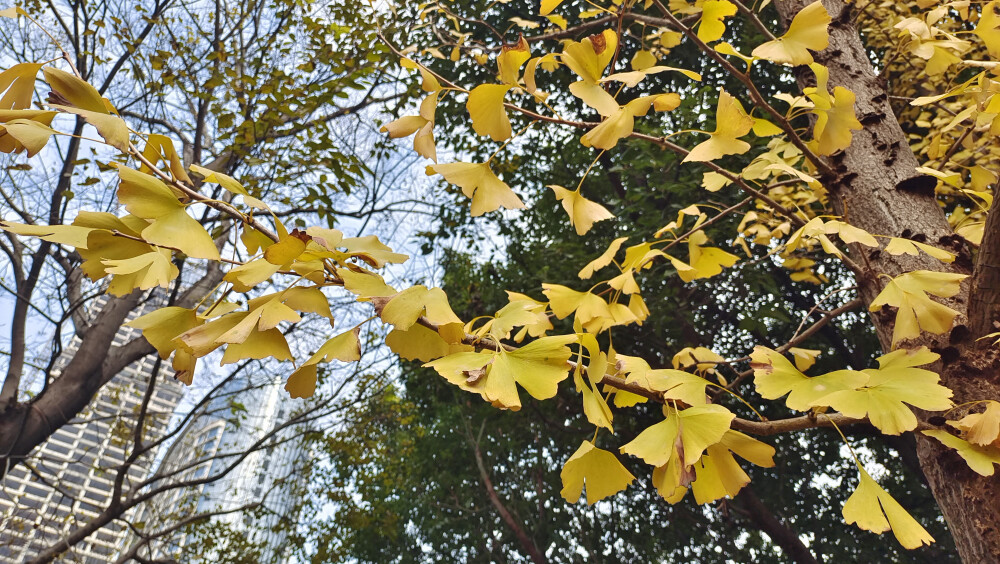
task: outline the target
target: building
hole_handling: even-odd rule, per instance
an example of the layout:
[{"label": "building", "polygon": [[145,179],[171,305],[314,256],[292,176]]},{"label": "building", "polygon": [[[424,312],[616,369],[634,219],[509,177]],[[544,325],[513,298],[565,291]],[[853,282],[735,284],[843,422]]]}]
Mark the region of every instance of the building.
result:
[{"label": "building", "polygon": [[[305,450],[300,438],[305,430],[301,424],[282,428],[295,410],[302,410],[303,401],[291,399],[284,389],[282,376],[259,374],[253,377],[237,376],[227,381],[193,417],[163,457],[157,473],[178,482],[206,481],[164,493],[143,506],[134,521],[141,535],[156,536],[154,540],[143,540],[140,535],[129,535],[123,549],[124,555],[132,551],[145,559],[187,562],[194,556],[199,560],[211,560],[198,543],[198,536],[210,528],[203,523],[158,536],[160,532],[195,515],[212,513],[210,522],[229,532],[257,552],[255,561],[271,563],[283,561],[289,527],[293,527],[295,506],[300,494],[294,485],[302,483],[300,471],[305,462]],[[262,511],[245,511],[239,509],[258,502]],[[246,451],[252,451],[244,459],[238,460]],[[215,540],[215,547],[228,542]]]},{"label": "building", "polygon": [[[56,432],[32,453],[25,463],[14,468],[0,481],[0,563],[24,563],[41,550],[54,544],[98,514],[110,500],[117,467],[124,462],[138,412],[152,374],[155,357],[146,357],[118,374],[100,391],[86,411]],[[168,365],[160,373],[149,404],[144,439],[152,441],[164,435],[182,394],[182,385],[173,378]],[[88,564],[106,564],[125,539],[125,526],[117,521],[104,527],[65,553],[59,561]],[[155,461],[155,452],[136,460],[126,478],[125,487],[146,478]],[[115,347],[126,343],[141,335],[141,331],[122,326],[114,340]],[[74,338],[60,358],[64,364],[79,348],[79,340]],[[156,307],[151,304],[132,313],[132,319]],[[107,298],[100,298],[93,307],[101,308]],[[58,379],[58,364],[52,375]]]}]

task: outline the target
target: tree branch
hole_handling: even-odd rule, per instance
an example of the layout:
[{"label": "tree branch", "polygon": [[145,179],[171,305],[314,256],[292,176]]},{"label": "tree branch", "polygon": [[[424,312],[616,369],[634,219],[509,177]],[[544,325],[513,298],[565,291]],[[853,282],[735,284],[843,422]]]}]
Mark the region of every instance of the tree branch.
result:
[{"label": "tree branch", "polygon": [[994,198],[986,219],[983,237],[971,280],[968,313],[968,319],[973,338],[977,339],[998,330],[997,323],[1000,318],[1000,202],[1000,198]]}]

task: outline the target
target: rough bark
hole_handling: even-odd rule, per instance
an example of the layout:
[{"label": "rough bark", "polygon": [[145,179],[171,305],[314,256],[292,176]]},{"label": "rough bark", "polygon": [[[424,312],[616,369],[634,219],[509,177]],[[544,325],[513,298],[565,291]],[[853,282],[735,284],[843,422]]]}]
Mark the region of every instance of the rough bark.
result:
[{"label": "rough bark", "polygon": [[[29,401],[14,403],[7,411],[0,414],[0,478],[26,458],[34,448],[43,442],[60,427],[70,421],[86,408],[97,392],[117,374],[130,364],[154,352],[154,348],[142,337],[117,347],[112,347],[113,339],[129,314],[140,302],[143,292],[136,291],[124,298],[111,299],[88,326],[86,331],[79,334],[81,342],[77,352],[47,389]],[[222,272],[218,265],[212,265],[206,275],[179,296],[176,305],[189,307],[213,287],[222,277]]]},{"label": "rough bark", "polygon": [[78,351],[64,369],[62,374],[50,388],[29,402],[13,404],[0,420],[0,477],[26,457],[34,448],[86,407],[105,380],[131,362],[149,353],[140,349],[133,351],[134,359],[123,359],[120,355],[108,354],[114,337],[130,311],[137,306],[142,292],[136,291],[123,299],[110,301],[101,311],[82,340]]},{"label": "rough bark", "polygon": [[[11,318],[11,349],[7,372],[0,390],[0,416],[8,409],[16,407],[16,401],[24,366],[26,349],[25,332],[31,298],[47,261],[52,244],[47,241],[41,241],[38,250],[31,254],[31,266],[23,278],[17,276],[17,297]],[[77,118],[74,131],[67,147],[67,155],[60,170],[59,179],[51,197],[48,224],[58,224],[61,220],[59,216],[64,194],[69,190],[80,146],[80,138],[85,124],[83,118]]]},{"label": "rough bark", "polygon": [[[851,6],[840,0],[822,0],[832,17],[829,48],[815,55],[816,61],[830,69],[830,87],[843,86],[856,94],[856,112],[865,129],[856,132],[849,148],[826,159],[834,173],[822,179],[830,194],[835,210],[852,224],[875,234],[906,237],[958,252],[958,260],[948,265],[926,256],[893,256],[877,251],[852,249],[853,258],[865,268],[858,281],[861,296],[867,304],[882,290],[887,279],[912,270],[930,270],[972,274],[970,254],[960,238],[954,234],[934,196],[935,180],[916,173],[917,161],[889,105],[885,79],[876,75],[854,23]],[[969,563],[1000,562],[1000,477],[979,477],[955,454],[936,441],[917,434],[917,450],[925,476],[951,530],[961,558]],[[992,326],[993,307],[969,307],[969,283],[964,283],[962,292],[944,303],[962,313],[950,335],[925,334],[905,344],[909,347],[927,346],[943,355],[938,368],[944,385],[953,390],[956,405],[971,400],[1000,399],[996,353],[977,345],[973,331]],[[895,313],[887,308],[871,317],[884,350],[890,350]],[[775,5],[785,24],[811,0],[781,0]],[[803,87],[813,79],[807,69],[798,75]],[[987,237],[980,258],[994,256]],[[995,287],[984,277],[981,287]],[[978,269],[993,274],[992,266]]]}]

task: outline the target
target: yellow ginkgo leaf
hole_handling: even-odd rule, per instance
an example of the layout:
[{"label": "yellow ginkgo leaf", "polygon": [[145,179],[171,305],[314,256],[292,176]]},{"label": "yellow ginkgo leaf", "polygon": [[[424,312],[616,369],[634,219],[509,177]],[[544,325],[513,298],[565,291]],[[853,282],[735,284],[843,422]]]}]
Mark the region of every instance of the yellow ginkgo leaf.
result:
[{"label": "yellow ginkgo leaf", "polygon": [[600,124],[581,136],[581,143],[585,146],[608,150],[614,147],[620,139],[629,135],[634,131],[634,117],[645,115],[658,96],[644,96],[636,99],[610,113]]},{"label": "yellow ginkgo leaf", "polygon": [[831,104],[826,108],[817,102],[814,112],[817,116],[814,128],[814,141],[817,153],[821,155],[830,155],[849,146],[852,138],[852,131],[862,129],[861,123],[857,120],[854,107],[855,99],[854,93],[838,85],[834,90]]},{"label": "yellow ginkgo leaf", "polygon": [[231,269],[231,270],[224,275],[223,280],[232,284],[234,289],[239,292],[247,292],[258,284],[268,279],[280,269],[281,265],[271,263],[263,259],[257,259]]},{"label": "yellow ginkgo leaf", "polygon": [[[87,238],[87,249],[77,247],[77,251],[84,260],[80,266],[81,271],[89,278],[96,281],[111,273],[112,279],[108,287],[108,293],[117,296],[125,295],[132,292],[135,287],[136,278],[135,274],[113,274],[108,271],[108,265],[104,261],[111,259],[116,260],[129,259],[158,250],[144,242],[118,237],[107,231],[94,229]],[[132,230],[122,231],[131,235],[137,236]],[[168,255],[170,250],[159,249]]]},{"label": "yellow ginkgo leaf", "polygon": [[678,276],[685,282],[712,277],[721,274],[723,267],[730,267],[740,260],[737,256],[714,247],[702,246],[709,240],[703,231],[697,231],[689,237],[688,244],[690,256],[688,268],[678,269]]},{"label": "yellow ginkgo leaf", "polygon": [[669,256],[660,250],[652,247],[653,242],[648,241],[628,247],[621,265],[621,269],[631,269],[639,271],[645,268],[650,268],[653,262],[656,258]]},{"label": "yellow ginkgo leaf", "polygon": [[917,256],[920,250],[942,262],[949,263],[954,262],[956,255],[948,251],[919,242],[901,238],[892,237],[884,249],[889,254],[898,256],[904,254]]},{"label": "yellow ginkgo leaf", "polygon": [[540,338],[511,352],[499,352],[491,366],[487,379],[496,378],[511,378],[537,399],[543,400],[555,396],[558,383],[568,376],[569,368],[567,363],[572,352],[566,345],[576,341],[575,334]]},{"label": "yellow ginkgo leaf", "polygon": [[714,369],[719,363],[724,361],[724,358],[706,347],[685,347],[673,356],[671,363],[674,368],[686,370],[693,367],[699,373],[714,373]]},{"label": "yellow ginkgo leaf", "polygon": [[818,0],[804,8],[797,14],[793,18],[786,33],[782,36],[759,46],[753,50],[751,55],[777,63],[795,66],[813,63],[813,57],[809,51],[820,51],[827,48],[829,42],[828,27],[832,20],[829,14],[820,1]]},{"label": "yellow ginkgo leaf", "polygon": [[1000,59],[1000,13],[1000,4],[995,0],[983,6],[980,18],[974,32],[983,42],[986,45],[989,55],[995,59]]},{"label": "yellow ginkgo leaf", "polygon": [[622,237],[614,240],[604,252],[585,266],[578,274],[579,278],[584,279],[588,279],[592,277],[595,272],[609,265],[613,261],[614,257],[620,249],[622,244],[627,240],[627,237]]},{"label": "yellow ginkgo leaf", "polygon": [[567,377],[569,372],[568,361],[572,352],[566,345],[577,341],[575,334],[540,338],[514,351],[504,351],[493,353],[471,352],[461,352],[440,358],[424,365],[433,368],[441,375],[464,390],[479,394],[497,408],[520,410],[521,404],[515,384],[520,384],[530,395],[541,400],[553,397],[558,389],[558,383]]},{"label": "yellow ginkgo leaf", "polygon": [[994,465],[1000,464],[1000,448],[993,446],[985,446],[971,443],[942,430],[924,430],[923,434],[933,437],[948,447],[954,449],[973,471],[983,476],[993,476],[995,472]]},{"label": "yellow ginkgo leaf", "polygon": [[162,359],[166,359],[178,346],[173,340],[183,333],[202,324],[203,320],[198,319],[195,310],[174,306],[162,308],[141,316],[125,324],[143,331],[142,336],[155,348]]},{"label": "yellow ginkgo leaf", "polygon": [[625,380],[629,383],[638,383],[648,389],[662,393],[664,399],[672,399],[680,401],[690,406],[707,404],[707,397],[705,391],[708,381],[696,375],[679,370],[663,369],[658,369],[640,373],[633,373]]},{"label": "yellow ginkgo leaf", "polygon": [[733,181],[731,179],[724,175],[714,171],[703,173],[702,187],[711,192],[716,192],[728,185]]},{"label": "yellow ginkgo leaf", "polygon": [[256,329],[262,313],[262,308],[257,308],[247,312],[240,312],[241,320],[230,329],[217,337],[216,341],[220,343],[238,344],[245,342]]},{"label": "yellow ginkgo leaf", "polygon": [[647,77],[656,74],[668,71],[673,71],[681,73],[693,80],[700,81],[701,75],[693,71],[685,69],[666,66],[653,66],[640,70],[636,70],[616,73],[601,79],[600,83],[615,82],[619,82],[630,88],[634,87]]},{"label": "yellow ginkgo leaf", "polygon": [[359,300],[368,300],[374,297],[387,297],[396,295],[398,291],[386,284],[382,277],[375,273],[366,271],[358,272],[345,268],[338,270],[338,274],[344,282],[345,289],[357,295]]},{"label": "yellow ginkgo leaf", "polygon": [[617,49],[618,41],[617,33],[610,29],[588,37],[579,42],[571,41],[565,44],[561,58],[562,62],[586,82],[591,83],[598,83],[605,69],[612,59]]},{"label": "yellow ginkgo leaf", "polygon": [[845,503],[842,513],[847,524],[856,524],[859,528],[880,534],[891,529],[896,538],[904,548],[913,549],[932,543],[934,539],[927,532],[898,502],[876,483],[864,469],[859,466],[860,478],[858,487]]},{"label": "yellow ginkgo leaf", "polygon": [[422,90],[429,93],[433,92],[437,92],[441,90],[441,85],[433,73],[423,66],[408,58],[402,58],[400,61],[401,66],[408,69],[416,69],[420,72],[422,79]]},{"label": "yellow ginkgo leaf", "polygon": [[150,252],[123,259],[107,259],[102,261],[108,274],[116,275],[115,284],[122,286],[132,285],[129,291],[136,288],[146,290],[157,286],[166,288],[179,273],[177,267],[171,262],[169,249],[157,249]]},{"label": "yellow ginkgo leaf", "polygon": [[634,271],[630,270],[625,270],[619,275],[609,280],[608,285],[616,290],[620,291],[624,294],[629,295],[637,293],[641,290],[634,277]]},{"label": "yellow ginkgo leaf", "polygon": [[581,80],[573,83],[569,87],[570,92],[590,107],[597,111],[602,116],[607,117],[612,116],[619,112],[621,108],[613,96],[606,91],[600,84]]},{"label": "yellow ginkgo leaf", "polygon": [[21,224],[12,222],[0,221],[0,230],[19,235],[30,236],[54,243],[73,247],[77,249],[86,249],[88,245],[88,238],[94,228],[77,225],[53,225],[55,226]]},{"label": "yellow ginkgo leaf", "polygon": [[654,469],[651,480],[658,493],[670,504],[675,504],[681,501],[686,495],[688,488],[695,478],[694,468],[685,467],[678,457],[674,456],[665,464]]},{"label": "yellow ginkgo leaf", "polygon": [[698,38],[705,42],[711,42],[719,40],[725,32],[726,28],[724,21],[725,18],[735,15],[737,10],[736,6],[727,0],[705,0],[702,4],[702,14],[697,33]]},{"label": "yellow ginkgo leaf", "polygon": [[174,339],[174,343],[181,349],[196,357],[203,357],[223,345],[218,339],[222,335],[234,327],[247,317],[247,312],[225,314],[209,322],[202,324],[184,332]]},{"label": "yellow ginkgo leaf", "polygon": [[266,331],[255,331],[242,343],[227,345],[221,361],[222,365],[232,364],[248,359],[261,359],[272,357],[279,361],[285,361],[293,358],[283,333],[277,327]]},{"label": "yellow ginkgo leaf", "polygon": [[419,115],[413,116],[405,116],[382,126],[380,130],[389,133],[390,138],[400,138],[416,133],[413,144],[417,153],[436,162],[436,147],[433,132],[436,108],[438,97],[438,92],[433,92],[421,102]]},{"label": "yellow ginkgo leaf", "polygon": [[589,506],[626,488],[636,479],[621,463],[613,453],[598,448],[592,443],[586,440],[565,464],[561,472],[563,487],[560,493],[563,498],[570,503],[577,503],[585,487]]},{"label": "yellow ginkgo leaf", "polygon": [[540,15],[545,16],[549,14],[557,8],[564,0],[541,0],[540,9]]},{"label": "yellow ginkgo leaf", "polygon": [[[234,178],[228,175],[196,165],[190,165],[190,170],[204,177],[204,182],[214,183],[219,185],[234,195],[239,195],[243,196],[244,202],[249,206],[268,211],[269,207],[259,199],[252,197],[242,184]],[[248,233],[250,229],[248,226],[243,233]]]},{"label": "yellow ginkgo leaf", "polygon": [[418,324],[414,324],[406,330],[395,329],[388,334],[385,340],[390,349],[402,358],[409,360],[419,360],[425,363],[453,353],[473,351],[471,346],[459,344],[451,344],[444,340],[437,332]]},{"label": "yellow ginkgo leaf", "polygon": [[[146,140],[146,145],[143,151],[143,156],[154,165],[158,165],[161,160],[167,164],[167,169],[174,178],[188,183],[192,182],[184,167],[171,139],[163,135],[155,134],[148,134]],[[151,173],[151,169],[144,164],[140,167],[140,171],[146,173]]]},{"label": "yellow ginkgo leaf", "polygon": [[825,223],[823,227],[826,234],[837,234],[844,243],[851,244],[855,243],[871,247],[878,247],[879,245],[874,236],[864,230],[842,221],[837,220],[833,220]]},{"label": "yellow ginkgo leaf", "polygon": [[48,66],[43,69],[45,79],[49,86],[73,107],[92,112],[108,114],[109,109],[105,101],[98,91],[89,83],[70,73]]},{"label": "yellow ginkgo leaf", "polygon": [[0,125],[0,130],[11,137],[16,141],[15,152],[25,150],[28,157],[33,157],[45,147],[51,136],[58,132],[45,124],[31,119],[12,119]]},{"label": "yellow ginkgo leaf", "polygon": [[716,114],[716,129],[710,133],[711,138],[694,147],[684,158],[682,162],[705,162],[714,160],[726,155],[746,153],[751,146],[738,138],[750,133],[754,125],[754,118],[748,115],[739,101],[721,88]]},{"label": "yellow ginkgo leaf", "polygon": [[583,403],[584,413],[589,422],[597,427],[603,427],[613,432],[613,414],[605,399],[604,395],[598,390],[594,384],[586,382],[579,375],[579,369],[574,374],[574,378],[577,384],[577,388],[581,391],[583,398]]},{"label": "yellow ginkgo leaf", "polygon": [[375,268],[381,268],[387,263],[401,264],[409,259],[408,255],[393,252],[391,248],[380,241],[377,236],[373,235],[368,236],[345,238],[340,242],[340,246],[349,252],[351,257],[356,257],[364,261]]},{"label": "yellow ginkgo leaf", "polygon": [[990,400],[985,402],[985,409],[983,413],[970,413],[958,421],[949,421],[948,424],[963,431],[969,442],[983,446],[992,445],[1000,448],[1000,402]]},{"label": "yellow ginkgo leaf", "polygon": [[681,104],[681,98],[679,94],[675,93],[664,94],[656,95],[653,100],[653,109],[659,112],[675,110]]},{"label": "yellow ginkgo leaf", "polygon": [[808,412],[818,399],[840,390],[852,390],[865,384],[868,378],[860,372],[847,370],[837,371],[814,377],[808,377],[801,372],[782,354],[766,347],[756,346],[751,355],[751,366],[754,370],[755,386],[758,393],[765,399],[777,399],[787,394],[786,405],[791,409]]},{"label": "yellow ginkgo leaf", "polygon": [[520,68],[530,57],[530,50],[527,41],[520,35],[518,42],[512,46],[504,45],[501,49],[501,54],[497,57],[498,71],[498,78],[503,83],[512,86],[517,86],[519,81]]},{"label": "yellow ginkgo leaf", "polygon": [[527,62],[523,76],[525,90],[539,101],[543,101],[548,95],[537,88],[535,77],[538,66],[542,65],[543,69],[550,70],[559,64],[556,54],[549,53],[540,57],[534,57]]},{"label": "yellow ginkgo leaf", "polygon": [[556,14],[551,14],[545,16],[550,22],[558,27],[562,30],[566,30],[568,26],[568,20],[563,16]]},{"label": "yellow ginkgo leaf", "polygon": [[123,151],[127,151],[129,146],[129,129],[124,120],[116,115],[109,114],[106,110],[101,112],[86,110],[71,106],[52,104],[48,105],[53,108],[81,116],[96,129],[109,145]]},{"label": "yellow ginkgo leaf", "polygon": [[[941,357],[925,347],[912,350],[900,349],[878,358],[880,367],[876,369],[866,369],[861,373],[868,379],[855,389],[844,389],[815,399],[813,405],[829,406],[849,417],[858,419],[868,417],[871,423],[885,434],[894,435],[915,429],[919,421],[905,403],[926,411],[941,411],[952,407],[951,390],[939,384],[940,378],[935,372],[917,367],[935,362]],[[859,374],[852,371],[838,371],[844,373]]]},{"label": "yellow ginkgo leaf", "polygon": [[773,456],[776,451],[773,447],[736,431],[728,430],[719,443],[708,447],[705,454],[694,466],[696,478],[691,487],[697,504],[709,503],[727,496],[731,498],[735,497],[743,487],[751,481],[749,477],[734,458],[733,453],[758,466],[770,468],[774,466]]},{"label": "yellow ginkgo leaf", "polygon": [[196,367],[198,359],[184,350],[179,349],[174,352],[174,356],[172,360],[171,365],[175,372],[175,378],[186,385],[191,385],[193,382],[193,377]]},{"label": "yellow ginkgo leaf", "polygon": [[302,366],[295,370],[289,377],[285,384],[284,388],[289,394],[291,398],[308,398],[313,396],[315,392],[317,381],[317,366],[313,364]]},{"label": "yellow ginkgo leaf", "polygon": [[33,95],[35,91],[35,82],[38,71],[42,68],[42,64],[30,63],[19,63],[0,73],[0,92],[4,93],[0,99],[0,110],[27,110],[31,105]]},{"label": "yellow ginkgo leaf", "polygon": [[819,155],[829,155],[850,146],[853,130],[861,130],[862,126],[856,117],[854,106],[856,97],[853,92],[840,86],[835,87],[832,96],[827,88],[829,72],[825,67],[816,62],[809,65],[816,75],[817,87],[803,88],[803,92],[813,103],[813,112],[817,117],[814,125],[812,147]]},{"label": "yellow ginkgo leaf", "polygon": [[328,340],[307,360],[305,364],[317,364],[321,362],[329,362],[332,360],[338,360],[344,362],[354,362],[361,359],[360,341],[359,339],[360,327],[356,327],[351,330],[336,336]]},{"label": "yellow ginkgo leaf", "polygon": [[960,313],[955,310],[931,300],[928,294],[945,298],[952,297],[960,291],[960,283],[968,275],[921,270],[905,273],[891,280],[883,290],[870,304],[869,311],[879,311],[886,305],[898,308],[894,327],[892,344],[894,348],[903,340],[918,337],[921,330],[942,334],[950,330],[954,319]]},{"label": "yellow ginkgo leaf", "polygon": [[792,354],[797,370],[805,371],[815,364],[816,357],[820,355],[822,351],[813,349],[807,349],[796,347],[792,347],[787,350]]},{"label": "yellow ginkgo leaf", "polygon": [[644,49],[637,51],[630,62],[631,68],[636,71],[641,71],[656,65],[657,61],[656,56],[651,51]]},{"label": "yellow ginkgo leaf", "polygon": [[508,139],[512,133],[511,125],[504,107],[504,96],[513,87],[508,84],[484,84],[476,87],[469,93],[467,104],[467,109],[471,117],[473,128],[479,135],[488,136],[495,141],[502,141]]},{"label": "yellow ginkgo leaf", "polygon": [[572,191],[557,185],[546,186],[553,190],[557,200],[561,201],[563,207],[570,217],[570,222],[575,228],[578,235],[584,235],[589,231],[595,222],[614,218],[614,215],[601,205],[587,199],[578,190]]},{"label": "yellow ginkgo leaf", "polygon": [[448,163],[428,166],[426,170],[428,175],[441,174],[445,180],[460,187],[465,195],[472,199],[471,215],[476,217],[503,207],[507,209],[518,209],[525,208],[524,204],[508,185],[499,179],[491,170],[488,163]]},{"label": "yellow ginkgo leaf", "polygon": [[543,292],[549,300],[549,306],[558,319],[562,319],[575,312],[575,320],[590,332],[598,332],[614,324],[612,313],[607,302],[601,297],[589,292],[580,292],[561,285],[543,283]]},{"label": "yellow ginkgo leaf", "polygon": [[118,196],[129,212],[140,218],[151,220],[150,224],[142,230],[141,237],[152,244],[176,248],[192,257],[219,260],[220,256],[214,242],[211,237],[198,221],[188,215],[184,205],[172,189],[156,178],[124,166],[118,166],[120,181]]},{"label": "yellow ginkgo leaf", "polygon": [[380,315],[383,321],[393,324],[397,329],[406,330],[415,324],[420,316],[424,316],[431,322],[439,326],[439,331],[444,339],[450,342],[460,341],[464,336],[461,319],[455,314],[450,305],[446,293],[440,288],[428,288],[422,285],[416,285],[402,291],[387,301],[381,309]]},{"label": "yellow ginkgo leaf", "polygon": [[284,290],[278,297],[281,301],[293,309],[303,313],[313,313],[327,318],[332,321],[333,317],[328,298],[323,293],[317,286],[309,287],[297,286]]},{"label": "yellow ginkgo leaf", "polygon": [[657,467],[666,465],[671,458],[677,456],[684,466],[689,466],[699,459],[706,448],[721,441],[735,416],[727,409],[718,405],[709,404],[696,406],[681,410],[675,410],[668,406],[664,406],[665,420],[649,427],[629,443],[620,448],[620,452],[642,458],[646,463]]},{"label": "yellow ginkgo leaf", "polygon": [[279,241],[267,247],[264,254],[265,260],[275,265],[287,265],[299,257],[306,250],[306,239],[295,232],[280,237]]},{"label": "yellow ginkgo leaf", "polygon": [[[18,109],[10,110],[0,109],[0,131],[7,130],[11,135],[0,135],[0,152],[7,153],[18,153],[27,149],[29,157],[37,153],[45,146],[54,130],[48,127],[58,112],[26,109]],[[4,81],[0,80],[0,88]]]},{"label": "yellow ginkgo leaf", "polygon": [[[520,331],[513,337],[516,342],[522,342],[526,336],[537,337],[544,336],[547,331],[554,328],[546,312],[548,303],[535,300],[523,294],[509,291],[506,291],[511,306],[519,301],[529,304],[525,307],[534,315],[532,322],[523,325]],[[498,312],[498,321],[499,323],[500,312]]]},{"label": "yellow ginkgo leaf", "polygon": [[488,321],[477,333],[477,337],[488,333],[497,341],[510,338],[510,332],[516,327],[528,327],[533,337],[540,336],[553,327],[545,312],[546,306],[545,302],[538,302],[526,296],[508,292],[511,301],[497,312],[493,319]]}]

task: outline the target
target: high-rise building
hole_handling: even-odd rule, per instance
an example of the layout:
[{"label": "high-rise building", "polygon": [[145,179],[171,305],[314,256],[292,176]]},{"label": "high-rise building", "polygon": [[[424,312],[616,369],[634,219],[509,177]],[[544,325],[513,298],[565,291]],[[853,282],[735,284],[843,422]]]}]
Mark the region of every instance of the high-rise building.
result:
[{"label": "high-rise building", "polygon": [[[55,432],[48,440],[34,450],[24,463],[11,469],[0,483],[0,563],[21,563],[64,538],[68,534],[98,515],[108,504],[119,465],[125,461],[139,409],[151,377],[155,358],[146,357],[123,370],[101,389],[85,411]],[[182,385],[174,379],[168,368],[160,372],[147,409],[144,440],[153,441],[163,436],[182,394]],[[106,564],[125,539],[126,526],[115,520],[63,554],[59,561],[86,564]],[[151,452],[139,458],[130,468],[125,481],[125,489],[146,478],[155,461],[155,453]],[[114,338],[114,346],[120,346],[141,335],[139,330],[123,326]],[[63,367],[78,349],[80,340],[74,338],[61,357]],[[133,312],[130,319],[154,308],[150,305]],[[93,311],[103,306],[107,297],[96,301]],[[58,379],[59,363],[51,376]]]},{"label": "high-rise building", "polygon": [[[285,561],[286,539],[294,521],[294,507],[299,498],[297,484],[302,484],[300,471],[306,460],[302,439],[303,424],[285,426],[294,410],[303,408],[302,400],[292,400],[282,387],[283,381],[281,376],[258,374],[250,377],[232,377],[194,416],[164,455],[156,473],[180,482],[210,479],[202,483],[169,491],[144,505],[134,520],[137,534],[129,536],[122,551],[136,550],[135,543],[142,543],[137,555],[150,560],[190,561],[190,550],[197,545],[197,533],[208,529],[204,523],[144,541],[142,535],[151,536],[197,514],[213,514],[209,522],[223,527],[257,552],[256,561],[274,563]],[[260,504],[259,511],[238,510],[252,504]],[[211,555],[199,552],[198,559],[211,560]],[[215,544],[216,550],[227,550],[223,542]]]}]

